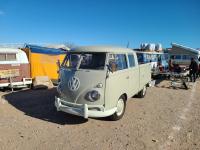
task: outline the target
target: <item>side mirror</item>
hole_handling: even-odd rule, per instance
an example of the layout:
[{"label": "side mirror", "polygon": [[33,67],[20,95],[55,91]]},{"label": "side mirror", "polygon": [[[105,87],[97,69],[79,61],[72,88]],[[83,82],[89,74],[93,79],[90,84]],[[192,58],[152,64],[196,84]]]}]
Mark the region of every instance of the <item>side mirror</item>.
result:
[{"label": "side mirror", "polygon": [[109,64],[111,65],[107,65],[108,70],[113,73],[114,72],[116,71],[116,64],[114,63]]}]

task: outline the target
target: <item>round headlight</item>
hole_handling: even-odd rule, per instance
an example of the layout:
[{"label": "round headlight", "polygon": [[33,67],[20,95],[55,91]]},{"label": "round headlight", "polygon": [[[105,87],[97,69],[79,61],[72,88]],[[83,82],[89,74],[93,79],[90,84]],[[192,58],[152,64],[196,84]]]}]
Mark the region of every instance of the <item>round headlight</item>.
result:
[{"label": "round headlight", "polygon": [[85,97],[86,99],[92,102],[96,101],[96,100],[100,99],[100,93],[98,91],[94,90],[89,92],[88,92]]},{"label": "round headlight", "polygon": [[92,91],[91,94],[91,98],[94,100],[98,100],[100,97],[100,93],[97,91]]}]

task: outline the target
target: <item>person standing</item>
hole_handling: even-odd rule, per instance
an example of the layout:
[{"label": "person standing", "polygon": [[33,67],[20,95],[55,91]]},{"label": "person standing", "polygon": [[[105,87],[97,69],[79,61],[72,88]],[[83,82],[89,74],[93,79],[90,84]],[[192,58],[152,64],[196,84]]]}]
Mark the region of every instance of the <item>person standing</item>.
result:
[{"label": "person standing", "polygon": [[200,77],[200,56],[198,59],[198,68],[197,77]]},{"label": "person standing", "polygon": [[194,58],[191,58],[191,62],[189,66],[190,72],[190,78],[191,82],[195,82],[196,80],[196,78],[198,70],[198,65],[196,61],[195,62]]},{"label": "person standing", "polygon": [[170,73],[171,72],[175,71],[174,70],[174,60],[173,62],[174,57],[172,56],[171,56],[168,63]]}]

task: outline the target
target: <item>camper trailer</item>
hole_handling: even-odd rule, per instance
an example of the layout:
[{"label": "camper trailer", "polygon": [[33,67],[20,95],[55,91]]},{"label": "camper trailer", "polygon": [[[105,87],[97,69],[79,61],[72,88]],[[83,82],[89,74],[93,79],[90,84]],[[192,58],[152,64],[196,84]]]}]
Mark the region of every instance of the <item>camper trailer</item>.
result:
[{"label": "camper trailer", "polygon": [[22,49],[26,54],[30,63],[30,74],[33,79],[33,81],[36,77],[41,76],[45,76],[49,78],[53,83],[57,83],[58,77],[58,68],[57,63],[58,59],[61,63],[62,62],[66,54],[66,51],[59,49],[45,47],[34,45],[25,45],[25,48]]},{"label": "camper trailer", "polygon": [[179,44],[174,43],[170,44],[172,45],[172,49],[170,51],[169,49],[169,54],[170,56],[173,60],[173,62],[182,66],[189,66],[191,61],[191,58],[194,58],[198,63],[198,58],[200,58],[200,51],[196,49],[184,46]]},{"label": "camper trailer", "polygon": [[0,48],[0,88],[8,87],[13,88],[21,87],[25,87],[32,84],[32,80],[30,77],[30,66],[25,52],[19,49],[9,48]]}]

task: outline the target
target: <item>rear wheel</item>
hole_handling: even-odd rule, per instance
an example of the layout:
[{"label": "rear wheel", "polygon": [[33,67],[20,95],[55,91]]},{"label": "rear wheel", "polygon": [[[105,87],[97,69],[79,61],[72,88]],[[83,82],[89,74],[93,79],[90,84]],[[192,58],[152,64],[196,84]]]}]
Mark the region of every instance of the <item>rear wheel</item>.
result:
[{"label": "rear wheel", "polygon": [[123,116],[125,111],[126,105],[126,100],[124,96],[121,96],[118,100],[117,105],[117,109],[115,113],[111,116],[110,115],[111,120],[115,121],[121,119]]},{"label": "rear wheel", "polygon": [[142,90],[138,93],[138,97],[141,98],[145,97],[147,89],[146,85],[145,85]]}]

